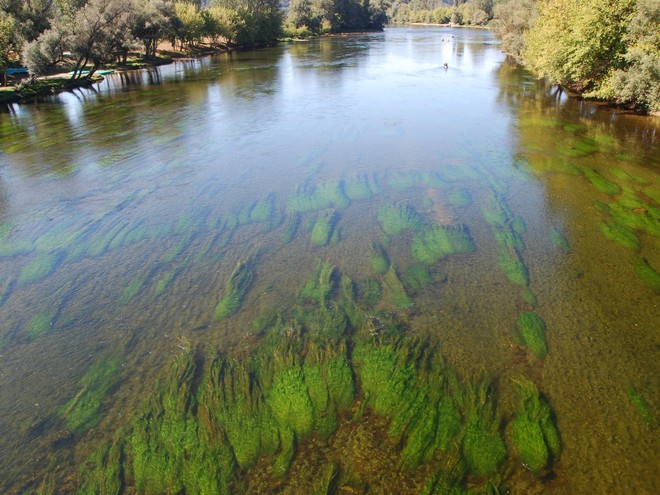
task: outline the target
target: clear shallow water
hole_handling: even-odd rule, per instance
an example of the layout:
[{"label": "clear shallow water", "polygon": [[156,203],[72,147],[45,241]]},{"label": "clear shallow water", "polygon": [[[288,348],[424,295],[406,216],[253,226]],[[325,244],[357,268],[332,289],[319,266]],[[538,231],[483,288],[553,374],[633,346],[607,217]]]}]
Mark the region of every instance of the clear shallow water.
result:
[{"label": "clear shallow water", "polygon": [[[655,414],[658,402],[658,273],[660,266],[657,120],[624,115],[562,97],[506,64],[490,34],[483,31],[396,27],[379,34],[332,38],[178,64],[154,70],[109,77],[95,89],[59,95],[33,105],[15,106],[0,116],[0,391],[0,459],[6,493],[53,486],[55,492],[70,492],[81,484],[78,466],[118,429],[138,419],[157,384],[169,375],[174,356],[207,346],[244,360],[269,337],[255,321],[298,305],[299,293],[321,259],[352,280],[367,326],[385,313],[401,321],[407,335],[430,340],[459,376],[489,379],[509,457],[498,470],[511,493],[656,493],[658,488]],[[327,440],[301,435],[288,478],[272,481],[267,455],[233,487],[238,491],[309,492],[330,460],[341,464],[340,487],[377,493],[418,493],[442,460],[442,454],[413,470],[399,471],[397,442],[388,435],[387,419],[374,414],[365,421],[349,421],[364,400],[359,380],[364,364],[356,363],[356,405],[340,417],[338,430]],[[520,377],[533,381],[551,406],[563,448],[550,469],[536,476],[522,466],[511,434]],[[414,209],[426,224],[466,227],[475,249],[424,263],[414,256],[415,228],[388,235],[378,212],[402,203]],[[214,318],[236,262],[254,253],[253,278],[238,310],[226,319]],[[114,378],[91,386],[103,392],[87,423],[78,425],[66,416],[97,362]],[[519,314],[532,311],[544,319],[548,356],[539,358],[515,336]],[[411,303],[398,301],[390,279],[374,272],[372,241],[382,246]],[[296,190],[328,191],[325,202],[305,212]],[[317,246],[319,210],[333,214],[327,245]],[[360,323],[347,329],[349,348],[359,344]],[[370,279],[378,282],[383,297],[369,301]],[[424,284],[410,275],[421,262]],[[483,477],[470,475],[465,483],[479,483]]]}]

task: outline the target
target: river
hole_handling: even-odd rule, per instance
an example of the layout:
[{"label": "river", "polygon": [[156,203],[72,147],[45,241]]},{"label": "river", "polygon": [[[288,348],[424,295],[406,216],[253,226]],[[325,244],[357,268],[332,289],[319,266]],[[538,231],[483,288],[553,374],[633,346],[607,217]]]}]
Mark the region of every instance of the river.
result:
[{"label": "river", "polygon": [[98,85],[7,108],[0,116],[0,464],[2,493],[448,493],[651,494],[660,492],[657,460],[660,359],[660,156],[657,118],[635,116],[571,98],[508,63],[488,30],[393,26],[380,33],[331,37],[108,76]]}]

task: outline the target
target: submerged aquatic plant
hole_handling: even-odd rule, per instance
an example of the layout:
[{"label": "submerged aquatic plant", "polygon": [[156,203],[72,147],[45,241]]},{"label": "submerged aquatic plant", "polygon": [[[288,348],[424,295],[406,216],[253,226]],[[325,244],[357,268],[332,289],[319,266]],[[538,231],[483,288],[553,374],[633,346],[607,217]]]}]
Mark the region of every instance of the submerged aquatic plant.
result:
[{"label": "submerged aquatic plant", "polygon": [[516,379],[518,387],[519,401],[516,415],[511,424],[513,440],[521,461],[528,469],[537,474],[542,474],[545,469],[549,468],[552,462],[557,459],[561,451],[561,443],[559,434],[553,420],[550,407],[545,399],[541,397],[535,384],[524,378]]},{"label": "submerged aquatic plant", "polygon": [[390,266],[385,275],[381,277],[383,290],[383,300],[397,309],[403,309],[413,306],[413,301],[407,294],[404,287],[399,278],[393,266]]},{"label": "submerged aquatic plant", "polygon": [[387,253],[383,247],[378,243],[373,240],[370,244],[370,260],[371,266],[374,272],[379,275],[383,275],[389,270],[390,264],[389,259]]},{"label": "submerged aquatic plant", "polygon": [[225,319],[233,314],[240,309],[244,298],[254,279],[254,269],[255,257],[251,256],[247,258],[239,261],[226,284],[224,295],[215,308],[213,319],[217,321]]},{"label": "submerged aquatic plant", "polygon": [[311,236],[311,241],[312,245],[320,247],[321,246],[325,246],[330,240],[333,234],[336,220],[335,210],[325,210],[319,213],[317,220],[312,229]]},{"label": "submerged aquatic plant", "polygon": [[62,258],[59,253],[50,253],[48,254],[41,254],[24,266],[18,278],[19,283],[24,284],[34,283],[43,279],[55,272]]},{"label": "submerged aquatic plant", "polygon": [[24,330],[31,339],[35,339],[47,334],[51,330],[55,316],[55,314],[51,312],[42,312],[33,316],[27,323]]},{"label": "submerged aquatic plant", "polygon": [[466,226],[462,225],[454,225],[450,226],[438,225],[428,227],[421,231],[413,238],[412,247],[412,254],[414,259],[419,262],[424,264],[431,265],[448,256],[455,254],[460,254],[471,253],[475,251],[476,247],[472,239]]},{"label": "submerged aquatic plant", "polygon": [[416,231],[423,227],[424,223],[423,217],[410,205],[405,202],[400,202],[394,205],[390,205],[380,209],[377,216],[382,228],[386,235],[390,236],[394,236],[408,230]]},{"label": "submerged aquatic plant", "polygon": [[73,398],[59,411],[67,428],[74,433],[82,433],[97,424],[100,420],[100,411],[107,394],[116,382],[121,363],[119,358],[112,357],[101,359],[92,365],[88,371],[82,378],[80,382],[81,388]]},{"label": "submerged aquatic plant", "polygon": [[545,324],[541,318],[534,312],[522,312],[519,316],[517,324],[517,328],[520,335],[525,344],[538,358],[542,358],[546,357],[548,351],[545,336]]},{"label": "submerged aquatic plant", "polygon": [[604,236],[620,244],[625,247],[636,250],[640,248],[640,242],[636,235],[629,229],[615,222],[614,223],[604,222],[600,222],[599,227]]},{"label": "submerged aquatic plant", "polygon": [[356,175],[348,178],[343,181],[343,188],[347,197],[352,201],[368,199],[381,191],[375,181],[371,177],[363,175]]},{"label": "submerged aquatic plant", "polygon": [[642,258],[636,258],[634,261],[634,270],[638,277],[647,285],[656,292],[660,292],[660,273],[648,263],[648,261]]},{"label": "submerged aquatic plant", "polygon": [[604,193],[608,195],[615,195],[621,192],[621,188],[616,184],[605,178],[592,168],[585,167],[583,170],[585,176],[592,184],[595,188]]},{"label": "submerged aquatic plant", "polygon": [[325,307],[329,300],[331,294],[335,287],[335,282],[334,278],[335,272],[335,267],[331,264],[325,261],[319,260],[317,263],[313,273],[305,283],[299,295],[303,301],[309,300],[316,301],[320,306]]},{"label": "submerged aquatic plant", "polygon": [[639,413],[641,417],[647,425],[652,426],[655,424],[655,419],[651,407],[646,400],[636,389],[629,385],[626,390],[631,403]]},{"label": "submerged aquatic plant", "polygon": [[553,245],[564,250],[564,251],[570,252],[570,245],[565,235],[561,233],[557,228],[553,228],[550,233],[550,239]]},{"label": "submerged aquatic plant", "polygon": [[521,236],[525,229],[525,224],[521,217],[514,216],[503,197],[495,193],[482,211],[485,220],[490,224],[499,248],[498,265],[512,284],[525,286],[529,285],[529,273],[522,256],[525,247]]},{"label": "submerged aquatic plant", "polygon": [[299,185],[292,196],[290,196],[287,202],[287,207],[290,211],[302,213],[331,208],[344,209],[350,205],[350,201],[344,191],[342,182],[335,180],[330,180],[315,186],[307,184]]}]

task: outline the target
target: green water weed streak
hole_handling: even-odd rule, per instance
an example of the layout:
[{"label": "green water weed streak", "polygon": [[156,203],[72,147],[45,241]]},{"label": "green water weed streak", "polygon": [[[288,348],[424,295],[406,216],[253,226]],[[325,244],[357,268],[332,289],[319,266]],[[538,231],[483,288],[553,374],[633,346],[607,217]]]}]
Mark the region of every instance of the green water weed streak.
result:
[{"label": "green water weed streak", "polygon": [[80,382],[81,387],[77,394],[61,409],[60,414],[67,429],[75,433],[81,433],[96,425],[100,420],[100,413],[105,397],[116,382],[117,374],[121,366],[120,358],[104,358],[95,363],[83,377]]},{"label": "green water weed streak", "polygon": [[226,285],[224,295],[217,305],[214,312],[213,319],[219,321],[227,318],[239,310],[242,304],[244,297],[251,286],[254,279],[254,268],[255,258],[252,256],[244,260],[239,260]]},{"label": "green water weed streak", "polygon": [[[188,349],[177,356],[169,370],[130,425],[109,444],[102,444],[81,470],[85,480],[79,493],[91,493],[103,486],[124,489],[133,485],[140,493],[186,492],[191,493],[241,493],[237,475],[255,467],[265,455],[273,478],[286,475],[300,446],[313,434],[324,440],[332,436],[338,427],[340,415],[357,406],[389,419],[389,436],[402,446],[398,467],[406,471],[428,462],[438,462],[446,468],[455,466],[451,480],[439,485],[437,472],[429,486],[450,486],[456,490],[466,489],[468,476],[475,475],[484,487],[497,482],[494,478],[507,453],[500,433],[501,419],[495,408],[491,386],[485,381],[463,383],[427,340],[405,337],[404,328],[395,313],[367,313],[357,302],[352,281],[327,262],[319,261],[293,306],[263,320],[261,344],[247,356],[240,359],[228,357],[209,347]],[[316,324],[327,330],[314,330]],[[326,323],[318,324],[321,314]]]},{"label": "green water weed streak", "polygon": [[529,273],[522,257],[524,245],[521,235],[524,231],[524,222],[512,213],[503,197],[494,193],[489,202],[482,210],[485,220],[490,224],[499,248],[498,265],[505,274],[511,283],[518,285],[525,286],[529,285]]},{"label": "green water weed streak", "polygon": [[548,352],[545,336],[545,323],[535,312],[521,312],[517,322],[517,329],[522,342],[540,359],[545,358]]},{"label": "green water weed streak", "polygon": [[472,239],[466,226],[462,225],[436,225],[428,227],[416,234],[413,240],[411,249],[413,258],[419,262],[428,265],[432,265],[442,259],[455,254],[466,254],[476,251],[476,247]]},{"label": "green water weed streak", "polygon": [[512,436],[521,461],[528,469],[537,474],[544,474],[544,472],[559,455],[561,451],[561,443],[557,429],[552,418],[552,412],[546,400],[541,397],[535,384],[524,378],[515,380],[518,387],[519,401],[516,415],[511,424]]},{"label": "green water weed streak", "polygon": [[390,205],[379,210],[377,218],[380,223],[384,233],[389,236],[395,236],[405,231],[410,230],[415,231],[421,229],[424,224],[423,218],[412,206],[405,202],[401,202],[394,205]]}]

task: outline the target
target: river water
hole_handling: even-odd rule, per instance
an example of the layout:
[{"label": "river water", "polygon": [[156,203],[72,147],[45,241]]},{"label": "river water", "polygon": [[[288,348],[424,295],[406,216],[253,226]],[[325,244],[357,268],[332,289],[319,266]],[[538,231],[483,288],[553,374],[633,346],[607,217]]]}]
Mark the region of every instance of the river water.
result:
[{"label": "river water", "polygon": [[[211,493],[449,493],[442,486],[479,493],[658,493],[659,313],[660,273],[660,157],[657,119],[630,115],[571,98],[507,63],[489,31],[423,27],[395,27],[382,33],[332,37],[109,76],[96,86],[9,108],[0,115],[0,464],[2,493],[140,492]],[[431,401],[436,386],[418,356],[370,381],[369,358],[384,348],[413,348],[422,341],[468,391],[489,384],[475,409],[491,418],[474,426],[470,399],[454,399],[460,422],[449,443],[421,444],[415,459],[413,439],[430,438],[421,428],[428,404],[411,406],[407,391],[424,390],[419,403]],[[274,419],[278,433],[270,451],[263,433],[251,461],[227,425],[237,417],[236,409],[210,408],[213,427],[203,426],[211,354],[241,365],[276,356],[268,379],[248,365],[255,412]],[[561,441],[558,449],[546,429],[539,429],[542,462],[522,444],[523,385],[532,383]],[[188,433],[216,460],[215,444],[231,445],[225,483],[199,488]],[[350,397],[342,403],[332,386],[323,349],[333,348],[349,366]],[[471,445],[496,439],[505,449],[490,468],[471,457]],[[315,396],[310,370],[316,358],[328,385],[321,400]],[[332,272],[320,297],[306,281],[324,281],[323,267]],[[402,402],[388,410],[383,397],[390,388]],[[180,405],[171,406],[166,383],[175,382]],[[319,418],[337,416],[335,427],[324,431]],[[191,377],[176,375],[191,354]],[[306,427],[295,422],[309,412],[315,419]],[[172,426],[185,415],[185,435]],[[144,467],[162,462],[149,479]]]}]

